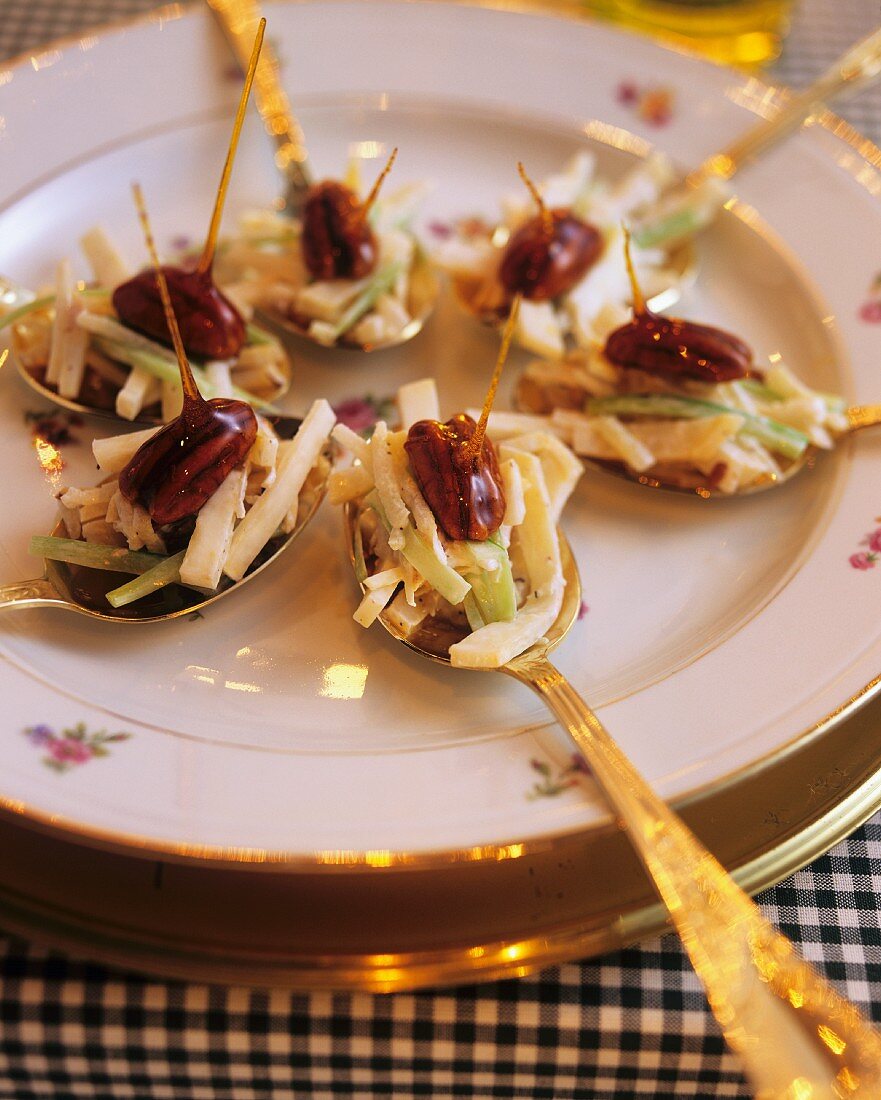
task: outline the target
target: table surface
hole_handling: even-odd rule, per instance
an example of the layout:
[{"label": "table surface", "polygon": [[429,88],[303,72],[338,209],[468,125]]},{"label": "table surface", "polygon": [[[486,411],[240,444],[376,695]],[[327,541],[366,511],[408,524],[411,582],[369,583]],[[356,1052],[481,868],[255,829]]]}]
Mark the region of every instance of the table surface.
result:
[{"label": "table surface", "polygon": [[[708,1009],[700,987],[675,937],[668,935],[610,956],[549,969],[528,978],[412,994],[301,994],[161,981],[111,970],[0,934],[0,1100],[34,1098],[241,1100],[271,1096],[516,1096],[568,1098],[656,1097],[744,1097],[750,1095]],[[834,850],[758,899],[766,915],[852,1000],[881,1021],[881,813]],[[770,75],[779,82],[799,86],[810,81],[847,46],[879,22],[877,0],[801,0],[783,54]],[[159,5],[153,0],[0,0],[0,60],[86,27],[122,19]],[[867,136],[881,144],[881,85],[838,110]]]}]

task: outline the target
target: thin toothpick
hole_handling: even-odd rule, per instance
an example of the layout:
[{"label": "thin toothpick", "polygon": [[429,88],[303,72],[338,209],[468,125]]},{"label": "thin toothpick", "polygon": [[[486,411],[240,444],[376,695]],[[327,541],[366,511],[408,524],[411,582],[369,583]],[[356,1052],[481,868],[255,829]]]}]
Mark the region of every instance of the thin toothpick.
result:
[{"label": "thin toothpick", "polygon": [[233,130],[217,194],[206,241],[196,271],[203,275],[209,272],[212,265],[218,237],[223,209],[238,143],[263,41],[266,22],[265,18],[261,18],[257,31],[239,104],[235,119]]},{"label": "thin toothpick", "polygon": [[641,314],[647,311],[646,302],[637,278],[631,254],[631,234],[629,229],[626,225],[622,225],[624,236],[625,259],[628,275],[630,280],[634,314]]},{"label": "thin toothpick", "polygon": [[201,396],[189,365],[172,305],[166,279],[160,265],[141,187],[135,182],[132,187],[137,210],[144,236],[154,269],[156,281],[179,366],[182,386],[185,397],[189,399],[201,400]]},{"label": "thin toothpick", "polygon": [[382,184],[391,170],[397,156],[398,151],[398,147],[395,147],[392,152],[387,163],[374,184],[366,200],[363,205],[363,216],[366,217],[377,197]]},{"label": "thin toothpick", "polygon": [[550,239],[553,235],[553,215],[547,208],[536,186],[526,172],[522,162],[518,162],[518,171],[523,181],[537,205],[542,219],[544,233]]},{"label": "thin toothpick", "polygon": [[514,335],[521,302],[521,294],[514,297],[504,331],[494,370],[475,432],[471,439],[469,454],[474,461],[480,453],[486,431],[488,420],[494,401],[504,365],[506,361]]}]

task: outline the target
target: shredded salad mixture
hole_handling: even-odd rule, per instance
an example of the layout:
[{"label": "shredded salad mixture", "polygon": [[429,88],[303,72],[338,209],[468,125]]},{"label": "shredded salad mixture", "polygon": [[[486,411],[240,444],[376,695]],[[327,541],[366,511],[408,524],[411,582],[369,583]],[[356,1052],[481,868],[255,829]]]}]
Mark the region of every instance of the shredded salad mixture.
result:
[{"label": "shredded salad mixture", "polygon": [[240,581],[272,541],[291,532],[297,525],[302,491],[313,469],[323,478],[328,460],[324,452],[336,417],[326,400],[316,400],[291,440],[280,439],[268,420],[259,415],[257,435],[243,462],[229,473],[194,518],[158,527],[144,507],[125,498],[119,488],[118,477],[140,448],[159,428],[95,440],[92,451],[105,480],[94,488],[62,488],[56,493],[67,538],[37,536],[31,540],[31,552],[42,557],[100,570],[136,574],[134,578],[106,594],[110,606],[121,608],[169,584],[180,584],[209,594],[231,582]]},{"label": "shredded salad mixture", "polygon": [[[36,293],[7,286],[0,299],[0,329],[10,329],[13,353],[28,372],[59,395],[94,408],[107,410],[128,421],[150,416],[167,422],[177,415],[181,406],[181,389],[175,352],[120,321],[111,302],[113,290],[132,276],[104,230],[94,227],[80,240],[94,279],[88,286],[74,280],[70,259],[59,261],[54,285]],[[290,363],[284,348],[271,333],[251,323],[247,323],[245,344],[234,359],[191,363],[202,394],[208,399],[226,392],[261,409],[287,390],[290,380]],[[247,301],[234,300],[234,305],[248,322],[253,313]]]},{"label": "shredded salad mixture", "polygon": [[368,442],[339,423],[332,436],[357,462],[332,474],[327,494],[333,503],[351,503],[356,511],[355,546],[356,571],[366,593],[354,616],[361,625],[370,626],[383,611],[406,636],[417,637],[420,630],[439,621],[458,629],[463,637],[448,648],[452,664],[464,667],[499,667],[538,641],[555,621],[563,601],[564,583],[557,529],[560,514],[581,473],[581,464],[554,434],[542,430],[511,434],[497,448],[505,501],[503,524],[485,541],[455,540],[447,538],[418,486],[405,449],[409,429],[420,420],[438,421],[439,407],[435,381],[428,379],[403,386],[397,395],[402,428],[392,432],[381,420]]},{"label": "shredded salad mixture", "polygon": [[[648,296],[676,284],[679,276],[667,249],[673,242],[680,243],[710,221],[727,196],[726,185],[712,177],[690,195],[687,204],[666,208],[660,198],[663,191],[677,176],[668,158],[655,152],[619,182],[611,184],[595,175],[595,158],[587,152],[578,153],[560,174],[547,178],[539,188],[546,208],[566,209],[598,230],[603,240],[599,256],[573,288],[551,301],[522,301],[515,340],[530,351],[549,359],[562,359],[572,347],[589,346],[596,338],[595,320],[608,303],[624,306],[630,301],[630,285],[624,257],[622,222],[631,220],[638,211],[652,210],[652,221],[634,233],[633,259]],[[526,190],[503,199],[500,223],[491,226],[479,218],[464,219],[455,226],[453,234],[436,248],[432,259],[452,277],[457,294],[469,311],[493,323],[506,315],[511,301],[498,275],[506,246],[513,233],[535,213],[535,206]]]},{"label": "shredded salad mixture", "polygon": [[812,447],[829,450],[848,428],[843,398],[809,389],[781,360],[749,377],[716,383],[660,375],[612,363],[603,352],[605,338],[628,318],[625,310],[608,305],[596,319],[594,344],[560,361],[535,361],[527,366],[517,385],[517,404],[523,412],[539,416],[498,413],[490,418],[496,429],[525,430],[525,426],[553,432],[582,457],[626,465],[633,473],[688,488],[706,487],[723,493],[737,493],[779,478]]},{"label": "shredded salad mixture", "polygon": [[[218,250],[215,271],[219,284],[232,299],[257,308],[285,323],[292,323],[320,345],[348,344],[367,347],[395,342],[413,322],[422,299],[425,280],[430,278],[419,243],[409,227],[427,188],[422,184],[408,184],[380,196],[371,207],[367,218],[378,243],[378,258],[375,268],[363,278],[314,279],[308,270],[301,245],[302,221],[271,210],[253,210],[242,215],[238,234],[224,241]],[[352,161],[345,182],[355,194],[361,193],[359,161]]]}]

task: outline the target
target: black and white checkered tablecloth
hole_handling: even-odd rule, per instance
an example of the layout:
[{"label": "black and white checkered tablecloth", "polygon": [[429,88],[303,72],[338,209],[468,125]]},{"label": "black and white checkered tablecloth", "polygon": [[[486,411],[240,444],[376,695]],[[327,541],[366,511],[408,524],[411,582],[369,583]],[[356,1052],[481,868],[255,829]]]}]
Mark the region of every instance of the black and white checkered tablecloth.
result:
[{"label": "black and white checkered tablecloth", "polygon": [[[0,935],[0,1100],[179,1100],[259,1100],[294,1097],[379,1096],[586,1098],[716,1098],[749,1096],[733,1057],[727,1053],[699,985],[675,937],[667,936],[601,959],[554,968],[529,978],[411,994],[300,994],[160,981],[110,970]],[[852,1000],[881,1022],[881,818],[880,814],[829,854],[759,898],[766,915]],[[802,0],[784,55],[772,74],[781,81],[801,86],[881,18],[878,0]],[[0,0],[0,59],[90,25],[120,19],[156,5],[154,0]],[[848,105],[841,112],[869,137],[881,142],[881,86]]]}]

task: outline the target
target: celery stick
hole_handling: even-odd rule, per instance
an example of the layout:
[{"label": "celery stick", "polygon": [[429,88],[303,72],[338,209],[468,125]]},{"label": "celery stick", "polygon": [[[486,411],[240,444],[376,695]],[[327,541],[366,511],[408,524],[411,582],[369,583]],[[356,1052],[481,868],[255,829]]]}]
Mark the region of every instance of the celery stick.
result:
[{"label": "celery stick", "polygon": [[[404,545],[400,551],[425,581],[450,603],[454,606],[460,604],[471,589],[471,584],[449,566],[441,562],[409,522],[403,529]],[[366,497],[364,503],[375,511],[387,532],[391,530],[391,526],[374,490]]]},{"label": "celery stick", "polygon": [[[139,367],[163,381],[178,382],[180,377],[178,365],[175,360],[147,351],[129,347],[120,342],[99,336],[93,338],[99,349],[111,358],[133,367]],[[276,414],[280,411],[270,403],[237,387],[233,387],[233,396],[264,412]],[[215,389],[201,366],[191,362],[193,374],[202,395],[207,399],[217,396]]]},{"label": "celery stick", "polygon": [[247,345],[254,346],[274,344],[277,342],[273,336],[265,330],[249,322],[246,327],[246,341]]},{"label": "celery stick", "polygon": [[473,632],[480,629],[486,625],[481,613],[479,604],[473,592],[469,592],[464,599],[463,604],[470,629]]},{"label": "celery stick", "polygon": [[77,540],[47,536],[33,536],[30,542],[29,552],[40,557],[107,571],[115,571],[133,574],[143,574],[165,560],[159,555]]},{"label": "celery stick", "polygon": [[715,212],[709,217],[701,217],[698,210],[686,207],[674,211],[656,221],[634,228],[633,241],[637,247],[645,249],[656,247],[668,241],[678,240],[693,235],[713,219]]},{"label": "celery stick", "polygon": [[[477,606],[482,625],[492,622],[513,620],[517,610],[516,594],[509,556],[506,549],[492,540],[476,544],[466,541],[462,545],[474,562],[474,569],[465,570],[464,575],[471,584],[473,597]],[[497,563],[497,568],[491,571],[481,567],[481,558],[485,561],[488,556]],[[468,609],[466,601],[466,614]]]},{"label": "celery stick", "polygon": [[107,593],[106,598],[113,607],[118,608],[129,604],[150,594],[158,589],[180,581],[180,566],[187,551],[181,551],[176,554],[161,560],[153,567],[131,581]]},{"label": "celery stick", "polygon": [[363,547],[363,537],[360,524],[355,524],[353,544],[354,562],[354,569],[357,581],[363,584],[368,575]]},{"label": "celery stick", "polygon": [[402,269],[403,265],[399,262],[394,262],[380,269],[365,288],[348,308],[337,323],[333,325],[330,331],[333,340],[336,340],[349,329],[354,326],[361,317],[368,312],[382,295],[391,289]]},{"label": "celery stick", "polygon": [[0,331],[18,323],[25,317],[32,312],[48,308],[52,306],[55,300],[55,294],[54,293],[33,300],[15,309],[4,315],[0,316]]},{"label": "celery stick", "polygon": [[639,416],[675,419],[713,416],[723,413],[733,413],[744,419],[741,433],[756,439],[770,450],[792,459],[800,458],[810,442],[804,433],[766,417],[755,415],[718,403],[686,397],[662,395],[622,395],[613,397],[589,399],[584,410],[590,415]]}]

